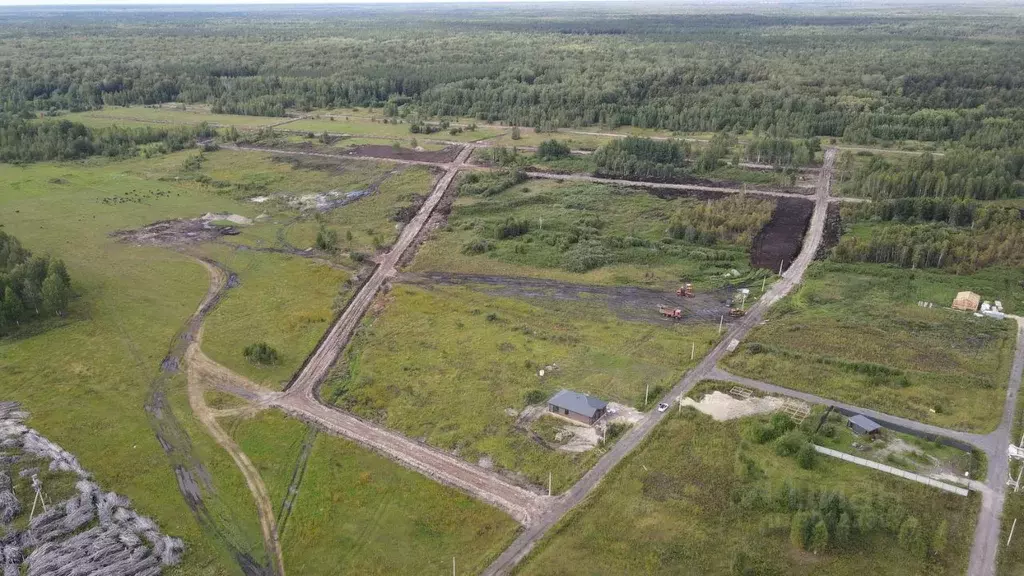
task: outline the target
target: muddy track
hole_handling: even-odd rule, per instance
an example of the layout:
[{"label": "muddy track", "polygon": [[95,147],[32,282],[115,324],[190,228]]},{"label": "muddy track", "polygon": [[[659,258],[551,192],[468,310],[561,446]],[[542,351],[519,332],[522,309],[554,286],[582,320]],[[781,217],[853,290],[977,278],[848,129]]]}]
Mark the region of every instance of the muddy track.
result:
[{"label": "muddy track", "polygon": [[289,518],[298,494],[299,490],[318,431],[315,426],[308,426],[306,435],[304,436],[300,450],[286,495],[278,513],[278,534],[283,535]]},{"label": "muddy track", "polygon": [[[228,273],[220,264],[204,259],[199,259],[210,274],[211,285],[208,294],[209,304],[204,315],[198,319],[198,325],[185,352],[187,371],[189,403],[194,415],[202,423],[216,443],[227,452],[240,470],[255,501],[266,551],[273,564],[271,573],[284,576],[283,556],[278,539],[277,528],[268,492],[256,468],[228,433],[224,431],[205,402],[204,394],[206,382],[219,382],[232,379],[233,373],[215,364],[203,355],[200,348],[202,337],[202,322],[219,301],[221,296],[233,284],[229,279],[235,275]],[[249,401],[259,403],[261,396],[250,391]],[[211,378],[211,372],[219,377]],[[246,389],[253,387],[242,384]]]},{"label": "muddy track", "polygon": [[162,362],[158,376],[151,381],[145,407],[151,427],[166,454],[177,481],[179,491],[194,515],[205,535],[224,547],[234,559],[241,572],[247,576],[268,576],[272,571],[255,560],[253,547],[244,539],[243,521],[233,515],[231,508],[223,503],[215,508],[227,514],[213,514],[207,504],[218,499],[209,471],[194,452],[191,438],[174,412],[168,396],[168,385],[172,376],[179,371],[186,352],[196,337],[206,315],[214,308],[226,288],[233,285],[234,276],[209,260],[201,260],[211,274],[211,286],[199,307],[172,341],[168,352]]},{"label": "muddy track", "polygon": [[[576,284],[545,279],[514,277],[429,272],[421,274],[402,273],[396,278],[401,282],[429,287],[435,285],[465,286],[499,296],[557,301],[584,301],[595,304],[603,302],[612,313],[622,320],[643,322],[660,325],[679,323],[717,322],[724,317],[726,323],[730,323],[727,302],[733,290],[727,289],[706,293],[698,293],[692,298],[677,296],[673,289],[661,290],[631,286],[607,286]],[[664,319],[657,308],[662,305],[683,310],[683,319],[679,321]]]}]

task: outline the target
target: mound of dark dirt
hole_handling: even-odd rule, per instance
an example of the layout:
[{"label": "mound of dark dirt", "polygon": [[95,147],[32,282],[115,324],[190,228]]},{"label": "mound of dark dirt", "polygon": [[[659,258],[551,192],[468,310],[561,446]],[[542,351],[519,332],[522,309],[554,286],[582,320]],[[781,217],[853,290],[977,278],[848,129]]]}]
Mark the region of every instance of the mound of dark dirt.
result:
[{"label": "mound of dark dirt", "polygon": [[813,201],[796,198],[779,198],[770,221],[762,229],[754,239],[750,262],[753,266],[778,271],[781,263],[786,270],[799,253],[814,206]]},{"label": "mound of dark dirt", "polygon": [[831,203],[828,207],[822,241],[815,256],[815,260],[822,260],[828,257],[830,250],[837,245],[838,245],[842,231],[840,208],[839,203]]}]

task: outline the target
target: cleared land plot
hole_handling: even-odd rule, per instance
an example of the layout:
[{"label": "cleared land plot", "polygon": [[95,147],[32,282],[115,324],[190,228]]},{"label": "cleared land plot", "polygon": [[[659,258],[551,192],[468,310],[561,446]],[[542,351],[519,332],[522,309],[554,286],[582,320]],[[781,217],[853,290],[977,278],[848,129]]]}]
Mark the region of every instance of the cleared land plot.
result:
[{"label": "cleared land plot", "polygon": [[[76,455],[104,487],[130,497],[140,514],[151,516],[167,534],[182,537],[187,545],[182,565],[171,574],[232,574],[235,562],[218,543],[217,536],[202,529],[178,491],[175,475],[152,430],[143,406],[172,339],[205,294],[209,283],[206,270],[190,258],[166,249],[123,244],[108,235],[115,230],[138,228],[158,220],[195,217],[206,212],[252,214],[247,206],[197,183],[167,177],[192,151],[162,157],[115,162],[103,160],[64,164],[42,163],[26,167],[0,166],[0,225],[36,253],[48,253],[66,260],[76,296],[67,319],[55,321],[47,330],[0,341],[0,386],[6,399],[19,400],[32,415],[32,425]],[[176,416],[191,436],[193,449],[212,476],[212,487],[204,487],[204,502],[223,533],[242,550],[259,559],[263,546],[250,494],[230,457],[210,440],[202,426],[190,416],[182,376],[169,382]]]},{"label": "cleared land plot", "polygon": [[992,407],[1002,405],[1016,336],[1012,321],[996,321],[946,309],[918,307],[917,301],[928,300],[948,306],[959,286],[970,285],[970,278],[870,265],[841,265],[822,262],[811,267],[802,286],[770,311],[766,322],[749,335],[741,348],[725,360],[725,366],[735,373],[888,413],[949,428],[980,432],[993,430],[1001,414]]},{"label": "cleared land plot", "polygon": [[[334,317],[333,305],[337,296],[341,305],[348,298],[343,286],[349,275],[326,265],[293,256],[232,249],[224,246],[203,246],[201,253],[224,265],[238,275],[238,285],[228,290],[217,307],[208,317],[203,330],[203,351],[213,360],[254,381],[276,389],[282,388],[312,350]],[[257,364],[244,357],[243,351],[247,345],[265,342],[278,352],[278,363],[267,365]]]},{"label": "cleared land plot", "polygon": [[[710,288],[760,277],[765,272],[751,270],[747,251],[755,234],[769,219],[775,202],[747,197],[730,197],[711,200],[668,194],[663,198],[650,191],[587,183],[529,181],[492,195],[459,195],[445,227],[435,232],[432,239],[421,248],[410,269],[419,272],[442,271],[459,273],[535,277],[594,284],[635,284],[675,290],[682,281],[698,283],[698,288]],[[723,277],[734,268],[739,276]]]},{"label": "cleared land plot", "polygon": [[208,108],[187,106],[185,110],[181,110],[177,104],[170,104],[160,107],[145,107],[141,106],[123,107],[106,107],[101,109],[67,114],[59,118],[78,122],[94,127],[104,127],[113,125],[126,126],[134,126],[164,124],[193,125],[205,122],[213,125],[234,126],[239,129],[255,129],[286,121],[289,118],[251,116],[210,113]]},{"label": "cleared land plot", "polygon": [[[568,488],[600,455],[602,448],[575,455],[552,450],[531,439],[519,423],[521,412],[529,405],[541,404],[561,388],[587,392],[602,398],[643,408],[645,388],[649,383],[651,403],[705,353],[716,338],[717,324],[657,325],[617,321],[603,304],[525,301],[486,295],[467,288],[438,286],[428,289],[399,284],[377,304],[384,309],[367,317],[342,363],[322,390],[323,397],[352,412],[443,449],[455,451],[465,460],[505,471],[514,481],[545,486],[551,472],[555,493]],[[696,360],[690,361],[691,343],[696,344]]]},{"label": "cleared land plot", "polygon": [[284,236],[289,244],[302,249],[315,245],[317,236],[322,227],[337,234],[336,252],[371,254],[392,244],[397,237],[401,226],[412,218],[432,188],[435,176],[431,168],[420,166],[397,167],[384,178],[379,179],[374,186],[366,189],[369,194],[341,207],[323,212],[314,218],[305,218],[288,227]]},{"label": "cleared land plot", "polygon": [[397,125],[391,121],[385,123],[383,118],[376,119],[356,116],[337,116],[333,121],[328,118],[315,118],[298,120],[282,126],[282,130],[295,131],[312,131],[318,133],[326,131],[331,134],[349,134],[359,136],[373,136],[406,139],[414,137],[420,140],[434,139],[452,141],[467,142],[495,136],[501,133],[497,130],[479,127],[473,131],[464,130],[454,135],[447,130],[443,130],[430,134],[418,134],[410,132],[410,124],[402,119]]},{"label": "cleared land plot", "polygon": [[[791,574],[795,575],[922,574],[964,574],[979,497],[960,497],[837,460],[818,458],[811,470],[801,468],[794,457],[776,455],[776,446],[749,441],[752,432],[766,425],[766,416],[718,423],[710,418],[685,409],[681,414],[671,414],[638,450],[610,473],[592,495],[543,540],[517,573],[532,575],[576,574],[583,565],[587,574]],[[791,533],[795,518],[799,526],[807,517],[822,519],[824,542],[816,555],[795,545]],[[935,535],[944,527],[945,537]],[[796,530],[798,541],[805,533]]]}]

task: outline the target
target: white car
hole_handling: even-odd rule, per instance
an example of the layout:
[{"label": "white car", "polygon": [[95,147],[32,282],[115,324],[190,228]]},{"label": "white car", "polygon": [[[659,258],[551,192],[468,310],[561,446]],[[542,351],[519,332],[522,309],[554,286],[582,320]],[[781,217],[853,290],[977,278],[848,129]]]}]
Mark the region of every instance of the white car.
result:
[{"label": "white car", "polygon": [[657,408],[659,412],[665,412],[669,407],[670,406],[666,403],[663,402],[658,404]]}]

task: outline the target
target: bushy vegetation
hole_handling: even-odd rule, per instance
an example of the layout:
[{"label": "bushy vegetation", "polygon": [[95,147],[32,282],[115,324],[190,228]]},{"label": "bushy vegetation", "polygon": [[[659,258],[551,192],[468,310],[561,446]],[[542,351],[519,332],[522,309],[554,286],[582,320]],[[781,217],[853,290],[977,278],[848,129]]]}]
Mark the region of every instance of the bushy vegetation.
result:
[{"label": "bushy vegetation", "polygon": [[503,171],[498,171],[486,173],[472,172],[464,176],[460,182],[459,193],[465,195],[492,196],[526,180],[526,174],[522,170],[515,169]]},{"label": "bushy vegetation", "polygon": [[114,127],[93,129],[78,123],[66,120],[37,122],[0,114],[0,162],[19,163],[53,160],[73,160],[95,155],[118,157],[134,156],[141,152],[148,155],[171,152],[193,146],[197,138],[213,136],[214,130],[205,125],[190,127],[144,127],[136,128]]},{"label": "bushy vegetation", "polygon": [[552,160],[569,156],[571,151],[569,146],[557,140],[551,139],[543,142],[539,145],[536,151],[536,156],[542,160]]},{"label": "bushy vegetation", "polygon": [[30,323],[41,319],[47,315],[63,316],[66,311],[71,297],[71,279],[62,260],[43,256],[34,256],[14,237],[0,230],[0,336],[13,333],[24,323]]},{"label": "bushy vegetation", "polygon": [[247,345],[242,352],[246,359],[255,364],[267,366],[276,365],[280,360],[277,350],[264,342],[260,342]]},{"label": "bushy vegetation", "polygon": [[613,140],[594,153],[593,160],[597,168],[596,172],[602,175],[630,178],[666,181],[683,176],[686,172],[686,165],[690,151],[688,143],[674,140],[660,141],[648,138],[628,137],[623,139]]},{"label": "bushy vegetation", "polygon": [[593,574],[654,573],[691,573],[694,565],[707,574],[775,574],[852,576],[866,572],[893,573],[963,574],[979,498],[964,498],[830,458],[814,457],[807,435],[782,414],[719,423],[688,408],[680,414],[671,413],[644,444],[609,475],[586,502],[572,512],[538,546],[519,572],[529,575],[564,574],[585,563]]}]

